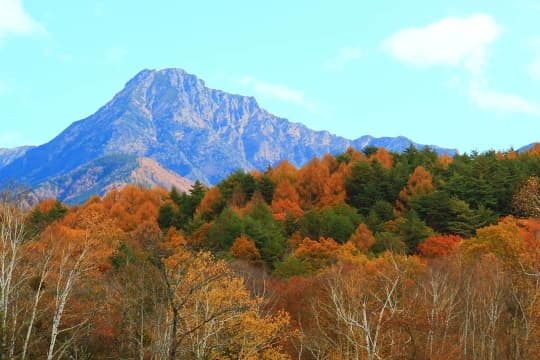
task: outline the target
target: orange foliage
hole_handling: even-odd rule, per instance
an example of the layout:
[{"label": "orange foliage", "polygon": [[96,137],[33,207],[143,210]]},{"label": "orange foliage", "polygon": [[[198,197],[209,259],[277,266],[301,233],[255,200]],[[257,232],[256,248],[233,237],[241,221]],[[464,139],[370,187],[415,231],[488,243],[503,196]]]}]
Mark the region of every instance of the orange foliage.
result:
[{"label": "orange foliage", "polygon": [[296,217],[299,217],[303,215],[303,212],[299,204],[300,200],[298,193],[294,187],[293,187],[288,179],[284,179],[278,182],[274,192],[273,200],[271,205],[274,218],[285,220],[287,213],[289,213]]},{"label": "orange foliage", "polygon": [[213,224],[213,222],[209,222],[211,223],[205,223],[202,225],[191,234],[192,235],[188,237],[188,243],[189,245],[197,247],[202,245],[206,239],[208,235],[208,233]]},{"label": "orange foliage", "polygon": [[296,182],[297,174],[298,170],[291,164],[287,160],[283,160],[285,161],[280,162],[277,166],[270,170],[268,175],[273,182],[276,183],[286,179],[293,184]]},{"label": "orange foliage", "polygon": [[371,155],[369,159],[370,162],[377,161],[383,166],[383,167],[388,169],[392,167],[393,163],[393,158],[391,154],[383,148],[378,148],[375,154]]},{"label": "orange foliage", "polygon": [[49,199],[43,200],[36,206],[36,209],[40,211],[45,213],[50,211],[55,204],[56,204],[57,200],[53,198]]},{"label": "orange foliage", "polygon": [[341,164],[334,173],[332,173],[328,181],[324,184],[323,191],[318,207],[330,206],[339,204],[344,203],[346,198],[345,179],[350,176],[351,172],[350,166],[346,164]]},{"label": "orange foliage", "polygon": [[298,231],[297,231],[293,233],[289,239],[288,242],[290,248],[295,249],[303,242],[303,239],[301,233]]},{"label": "orange foliage", "polygon": [[439,158],[438,160],[441,165],[442,165],[444,169],[447,169],[450,164],[452,163],[453,159],[452,157],[447,154],[442,154]]},{"label": "orange foliage", "polygon": [[424,167],[418,166],[410,176],[407,183],[406,187],[399,192],[399,198],[396,203],[396,210],[401,213],[408,208],[408,204],[410,199],[416,196],[425,195],[433,192],[435,188],[434,188],[432,176]]},{"label": "orange foliage", "polygon": [[297,248],[293,254],[296,258],[303,259],[308,265],[310,271],[321,269],[337,262],[356,262],[365,259],[357,256],[357,250],[353,243],[350,241],[340,246],[334,239],[321,237],[318,242],[309,238],[305,238],[301,244]]},{"label": "orange foliage", "polygon": [[254,242],[245,235],[241,234],[240,236],[236,238],[230,250],[231,253],[234,257],[246,260],[256,260],[260,259],[260,254]]},{"label": "orange foliage", "polygon": [[215,215],[215,211],[217,206],[222,200],[222,195],[220,189],[217,187],[213,187],[206,192],[196,211],[196,215],[200,216]]},{"label": "orange foliage", "polygon": [[540,219],[536,218],[529,218],[527,219],[521,219],[517,220],[520,228],[520,232],[527,245],[530,250],[536,249],[540,247]]},{"label": "orange foliage", "polygon": [[350,159],[349,164],[350,165],[361,161],[365,161],[366,159],[365,155],[361,152],[358,151],[352,147],[348,147],[344,154],[344,155]]},{"label": "orange foliage", "polygon": [[520,255],[525,253],[526,248],[526,244],[519,227],[516,219],[510,216],[503,219],[497,224],[478,229],[475,237],[461,243],[461,247],[465,254],[477,259],[479,255],[495,255],[507,265],[515,266],[518,260]]},{"label": "orange foliage", "polygon": [[526,153],[531,156],[536,157],[540,157],[540,143],[535,143],[531,149],[529,149]]},{"label": "orange foliage", "polygon": [[274,280],[270,281],[269,286],[272,292],[276,294],[274,306],[278,309],[287,311],[292,317],[291,319],[294,325],[298,325],[308,319],[312,316],[311,307],[306,305],[311,299],[313,297],[317,295],[317,291],[321,288],[320,279],[316,277],[305,277],[295,276],[286,281],[278,280]]},{"label": "orange foliage", "polygon": [[450,254],[457,249],[459,245],[463,239],[459,236],[455,235],[436,235],[429,238],[423,243],[418,246],[418,250],[421,255],[428,258],[434,258],[446,256]]},{"label": "orange foliage", "polygon": [[300,169],[298,175],[298,182],[297,187],[303,209],[307,210],[312,208],[318,204],[324,191],[324,189],[330,178],[330,170],[325,163],[323,163],[317,158],[313,158],[310,162]]},{"label": "orange foliage", "polygon": [[518,158],[518,153],[515,151],[510,151],[506,153],[506,159],[511,160],[517,160]]},{"label": "orange foliage", "polygon": [[325,154],[320,161],[323,167],[327,168],[331,174],[338,170],[338,163],[334,156],[330,154]]},{"label": "orange foliage", "polygon": [[358,250],[365,254],[366,254],[375,241],[373,234],[369,228],[365,224],[361,223],[358,226],[355,232],[351,236],[349,240]]}]

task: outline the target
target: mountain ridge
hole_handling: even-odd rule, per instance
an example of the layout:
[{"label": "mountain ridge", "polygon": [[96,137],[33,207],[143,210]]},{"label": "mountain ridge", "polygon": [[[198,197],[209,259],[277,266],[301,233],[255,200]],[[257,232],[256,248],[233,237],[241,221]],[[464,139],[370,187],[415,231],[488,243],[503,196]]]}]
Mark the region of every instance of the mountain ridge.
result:
[{"label": "mountain ridge", "polygon": [[[315,131],[300,123],[291,122],[284,118],[276,116],[261,108],[254,97],[238,95],[207,87],[203,80],[181,69],[170,68],[161,70],[142,70],[126,83],[123,89],[93,114],[73,123],[48,143],[30,149],[0,169],[0,178],[11,178],[35,188],[53,178],[68,174],[97,159],[117,154],[127,154],[140,158],[149,158],[164,168],[192,181],[199,180],[208,184],[214,184],[235,170],[263,169],[285,159],[297,166],[301,166],[315,156],[342,152],[349,146],[361,149],[367,146],[382,146],[391,151],[402,151],[410,145],[420,148],[425,147],[404,137],[388,138],[376,138],[366,135],[354,140],[350,140],[333,134],[325,130]],[[434,147],[439,152],[454,154],[457,150]]]}]

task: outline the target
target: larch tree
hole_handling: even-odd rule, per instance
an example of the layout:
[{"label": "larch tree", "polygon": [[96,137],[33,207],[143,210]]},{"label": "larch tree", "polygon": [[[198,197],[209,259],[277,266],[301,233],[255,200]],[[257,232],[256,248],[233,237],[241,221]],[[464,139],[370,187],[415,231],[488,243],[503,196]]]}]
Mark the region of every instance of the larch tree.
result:
[{"label": "larch tree", "polygon": [[429,194],[435,190],[431,173],[427,171],[424,167],[418,166],[410,176],[404,189],[402,189],[396,202],[396,208],[397,212],[401,214],[405,212],[409,207],[409,201],[414,197]]}]

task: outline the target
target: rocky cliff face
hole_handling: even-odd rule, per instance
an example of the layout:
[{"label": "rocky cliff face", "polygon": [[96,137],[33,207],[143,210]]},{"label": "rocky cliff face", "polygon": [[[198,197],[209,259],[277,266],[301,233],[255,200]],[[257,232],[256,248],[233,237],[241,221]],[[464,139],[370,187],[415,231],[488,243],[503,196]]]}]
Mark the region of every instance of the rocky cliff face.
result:
[{"label": "rocky cliff face", "polygon": [[[198,179],[208,184],[214,184],[235,170],[263,169],[285,159],[300,167],[314,156],[342,152],[348,147],[383,146],[390,150],[401,151],[413,143],[405,138],[376,139],[368,136],[352,141],[323,131],[314,131],[301,124],[277,117],[260,108],[254,98],[230,94],[206,87],[203,81],[180,69],[166,69],[161,71],[143,70],[127,83],[125,87],[108,103],[88,118],[75,122],[50,142],[32,149],[0,169],[0,178],[11,178],[35,187],[54,178],[71,173],[80,167],[105,156],[123,154],[152,159],[164,168],[192,180]],[[454,150],[438,149],[442,152],[454,153]]]},{"label": "rocky cliff face", "polygon": [[30,146],[21,146],[23,147],[9,148],[0,148],[0,168],[2,168],[6,166],[18,158],[22,156],[29,150],[34,147]]},{"label": "rocky cliff face", "polygon": [[38,185],[34,190],[34,194],[39,198],[58,198],[69,204],[82,202],[94,195],[103,195],[113,189],[117,189],[129,184],[135,184],[150,188],[160,186],[169,189],[175,187],[183,193],[191,188],[192,182],[174,173],[163,168],[152,159],[144,158],[138,158],[133,155],[121,155],[109,155],[90,162],[66,174],[54,177]]}]

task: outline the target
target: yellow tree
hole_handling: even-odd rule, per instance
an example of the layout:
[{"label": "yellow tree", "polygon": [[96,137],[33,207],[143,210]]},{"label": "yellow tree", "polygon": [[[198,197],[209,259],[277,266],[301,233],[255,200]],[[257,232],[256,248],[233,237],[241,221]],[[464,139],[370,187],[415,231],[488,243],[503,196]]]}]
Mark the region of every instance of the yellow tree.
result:
[{"label": "yellow tree", "polygon": [[224,261],[215,261],[211,254],[203,252],[194,255],[184,248],[185,241],[177,237],[166,244],[169,255],[163,259],[162,273],[166,286],[170,311],[169,350],[169,359],[179,358],[212,359],[240,358],[255,359],[285,358],[280,347],[288,322],[288,317],[282,314],[274,316],[264,316],[260,311],[261,299],[253,298],[245,288],[242,280],[234,275]]}]

